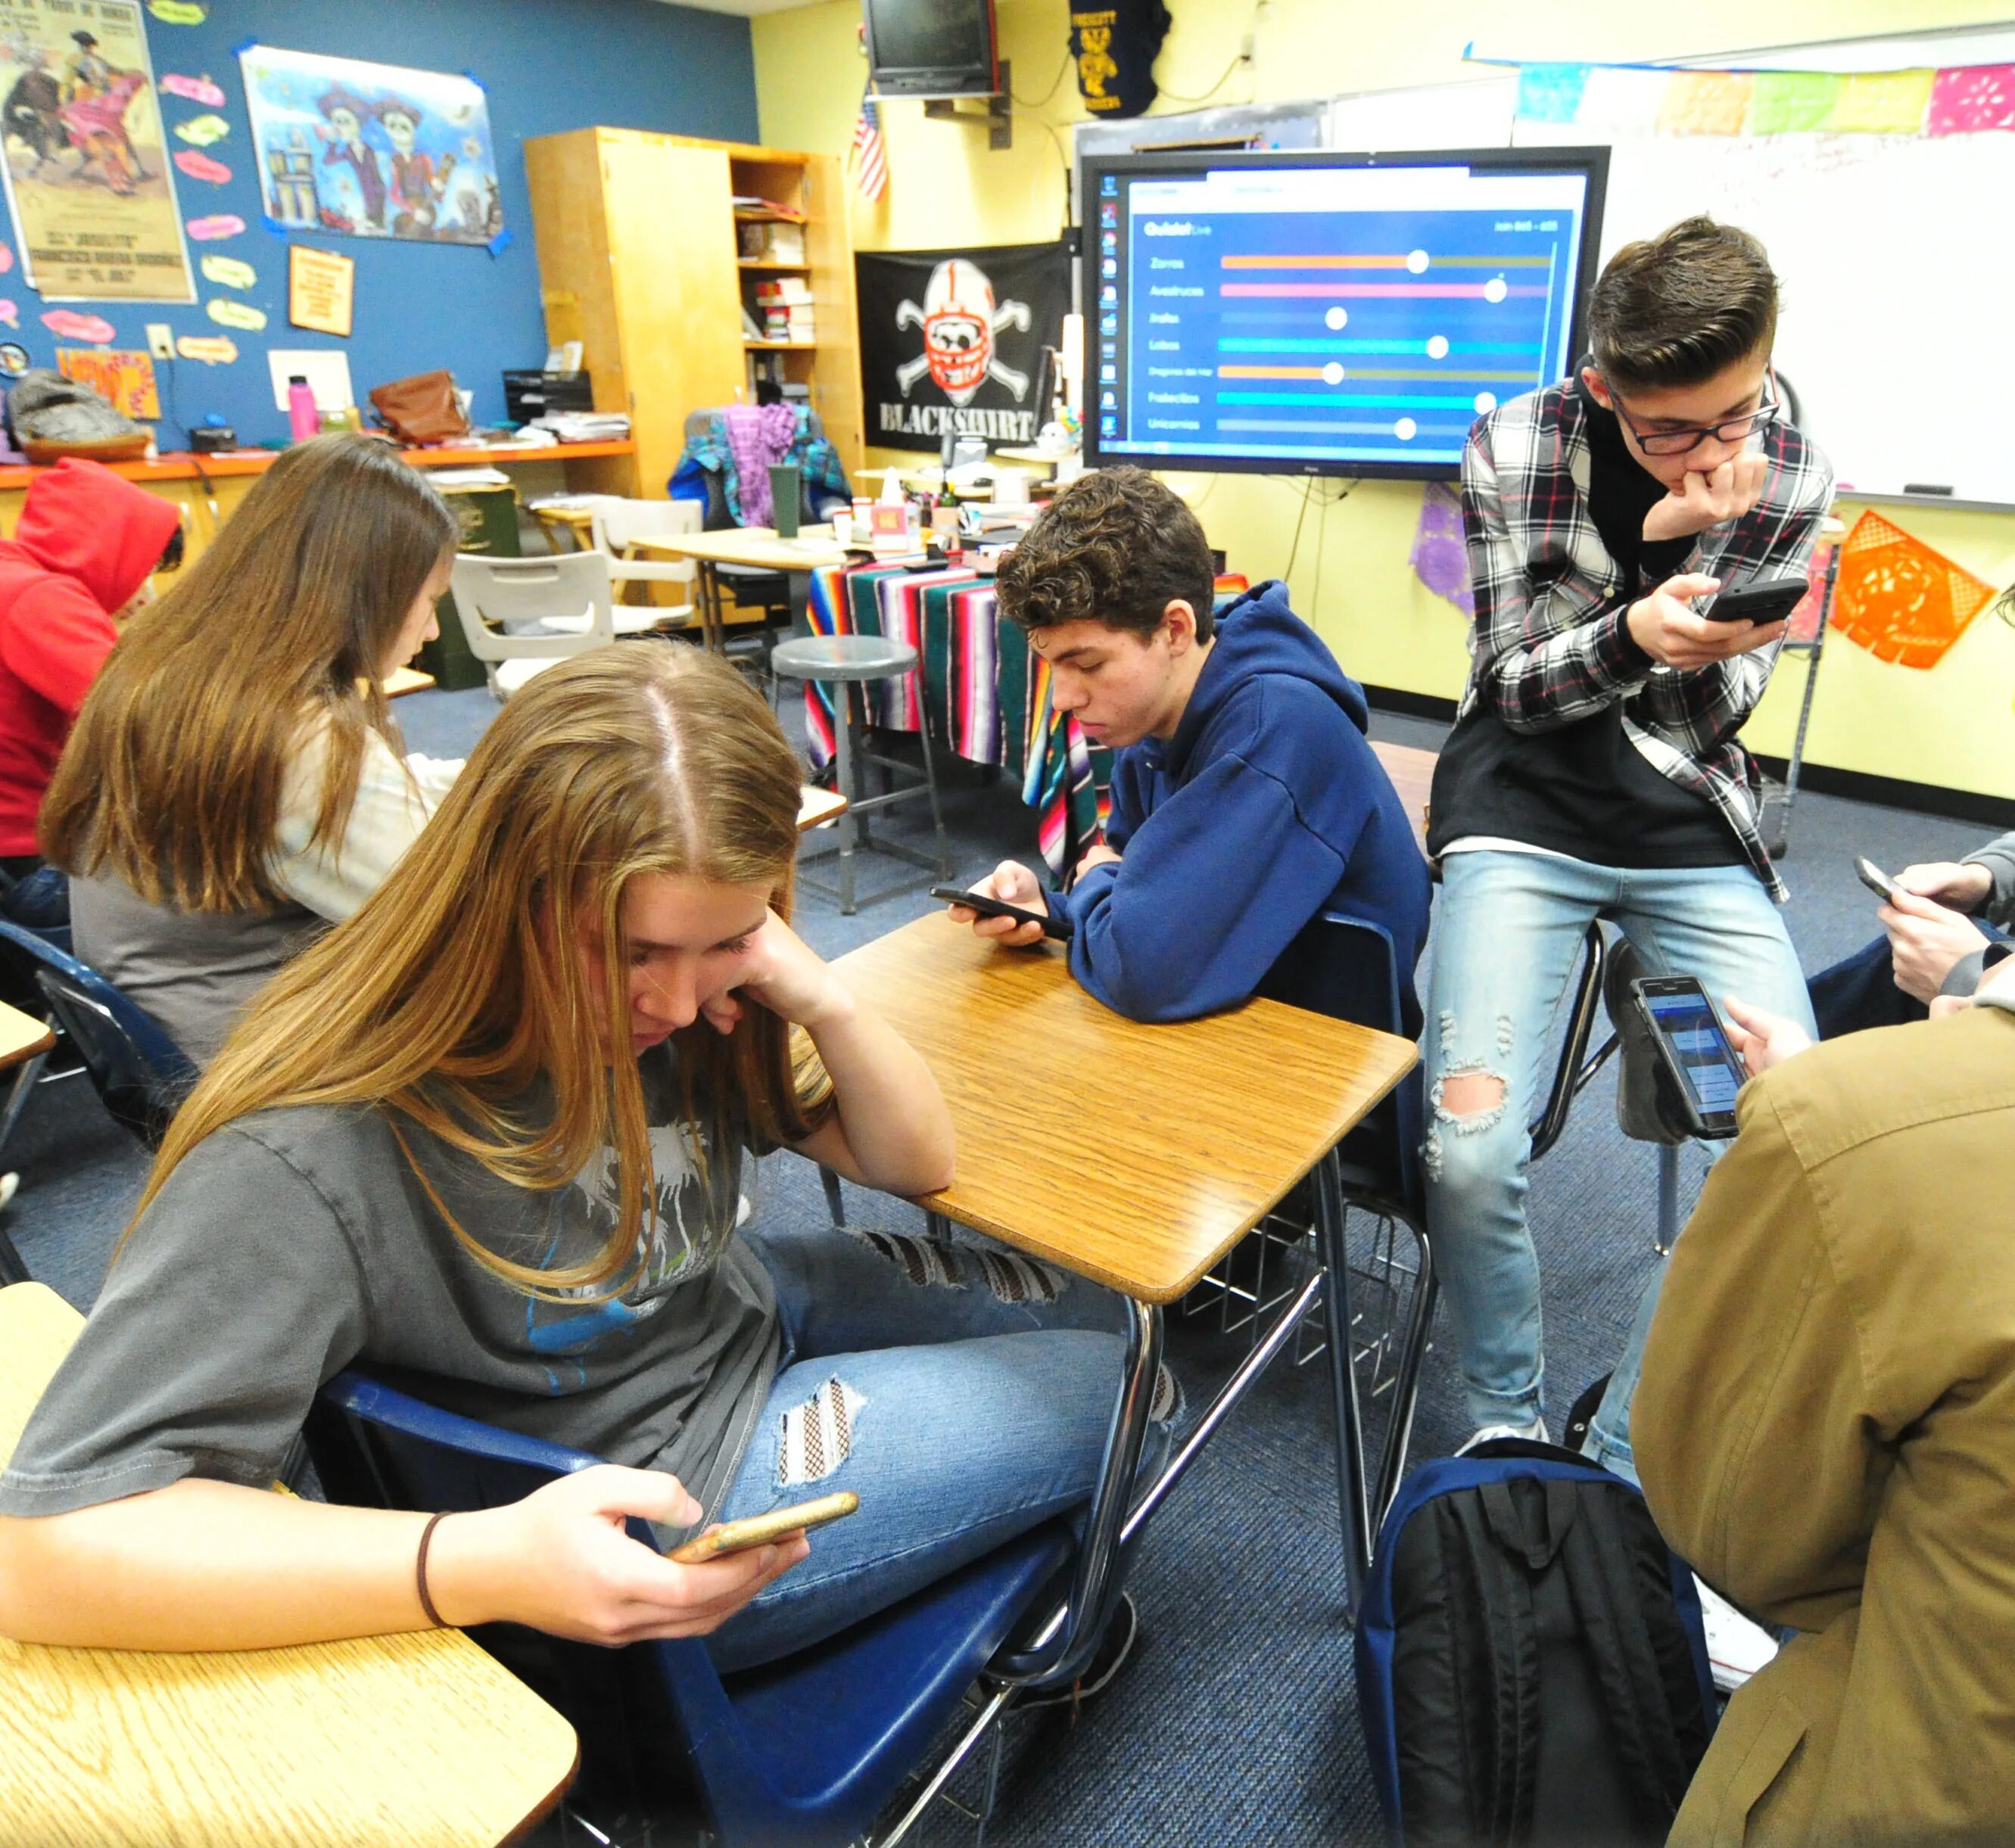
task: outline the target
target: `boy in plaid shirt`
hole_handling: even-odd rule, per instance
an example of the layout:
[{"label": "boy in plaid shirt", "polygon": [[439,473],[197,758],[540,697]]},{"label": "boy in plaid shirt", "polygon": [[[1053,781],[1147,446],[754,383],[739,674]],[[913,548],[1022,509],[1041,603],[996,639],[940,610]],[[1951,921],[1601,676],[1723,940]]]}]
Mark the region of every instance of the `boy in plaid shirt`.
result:
[{"label": "boy in plaid shirt", "polygon": [[[1693,607],[1719,590],[1802,573],[1832,493],[1830,465],[1783,417],[1770,371],[1777,284],[1761,245],[1743,231],[1697,217],[1616,253],[1590,300],[1591,361],[1572,379],[1499,407],[1474,425],[1463,459],[1463,502],[1475,607],[1471,677],[1434,780],[1429,843],[1444,883],[1424,1042],[1431,1115],[1424,1157],[1430,1225],[1457,1333],[1471,1413],[1481,1433],[1544,1436],[1539,1270],[1524,1207],[1530,1137],[1550,1029],[1589,923],[1600,915],[1618,924],[1652,974],[1694,974],[1740,1019],[1752,1004],[1810,1026],[1805,983],[1775,904],[1786,895],[1761,839],[1758,773],[1735,736],[1762,695],[1785,626],[1712,622]],[[1627,1408],[1656,1280],[1586,1448],[1628,1474]]]}]

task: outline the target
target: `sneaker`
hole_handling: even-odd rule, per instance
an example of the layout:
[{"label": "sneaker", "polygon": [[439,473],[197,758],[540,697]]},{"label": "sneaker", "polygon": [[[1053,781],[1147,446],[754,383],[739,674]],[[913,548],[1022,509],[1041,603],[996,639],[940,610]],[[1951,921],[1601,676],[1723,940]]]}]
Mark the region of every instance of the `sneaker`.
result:
[{"label": "sneaker", "polygon": [[1079,1679],[1069,1686],[1025,1698],[1016,1704],[1022,1710],[1068,1706],[1075,1712],[1082,1700],[1101,1694],[1117,1677],[1130,1656],[1138,1634],[1137,1611],[1130,1594],[1122,1592],[1094,1656]]},{"label": "sneaker", "polygon": [[1465,1455],[1485,1442],[1501,1439],[1510,1439],[1547,1443],[1551,1440],[1543,1416],[1526,1425],[1496,1423],[1478,1428],[1453,1452],[1456,1456]]}]

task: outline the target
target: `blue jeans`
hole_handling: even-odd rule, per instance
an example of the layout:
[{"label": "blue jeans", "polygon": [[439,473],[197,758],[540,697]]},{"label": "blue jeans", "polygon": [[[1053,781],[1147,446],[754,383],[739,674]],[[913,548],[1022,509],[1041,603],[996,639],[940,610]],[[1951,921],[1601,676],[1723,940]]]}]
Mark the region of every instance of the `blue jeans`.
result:
[{"label": "blue jeans", "polygon": [[[1747,867],[1656,870],[1613,869],[1566,858],[1486,850],[1446,857],[1424,1046],[1429,1121],[1424,1157],[1427,1207],[1438,1272],[1449,1303],[1472,1418],[1478,1425],[1532,1423],[1543,1410],[1539,1268],[1525,1210],[1532,1120],[1549,1085],[1551,1028],[1577,964],[1586,927],[1599,915],[1615,920],[1637,950],[1647,973],[1696,975],[1718,1006],[1729,992],[1811,1026],[1805,983],[1782,921],[1763,886]],[[1628,1467],[1627,1404],[1659,1278],[1654,1274],[1609,1398],[1587,1448]],[[1470,1072],[1502,1080],[1503,1104],[1475,1114],[1452,1115],[1442,1100],[1446,1080]]]},{"label": "blue jeans", "polygon": [[[751,1234],[750,1241],[775,1283],[784,1347],[769,1398],[717,1518],[737,1520],[843,1489],[859,1494],[859,1512],[810,1534],[810,1554],[709,1638],[712,1654],[724,1671],[750,1667],[808,1646],[902,1599],[1051,1517],[1079,1511],[1093,1495],[1116,1405],[1125,1351],[1123,1302],[1108,1290],[994,1246],[827,1228]],[[1142,1468],[1155,1467],[1166,1444],[1166,1425],[1151,1425]]]}]

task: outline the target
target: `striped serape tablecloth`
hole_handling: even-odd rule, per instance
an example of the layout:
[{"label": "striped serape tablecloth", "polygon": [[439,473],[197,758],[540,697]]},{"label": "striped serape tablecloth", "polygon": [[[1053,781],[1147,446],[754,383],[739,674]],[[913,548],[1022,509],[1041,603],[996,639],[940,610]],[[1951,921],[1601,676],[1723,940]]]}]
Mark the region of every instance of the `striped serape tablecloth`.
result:
[{"label": "striped serape tablecloth", "polygon": [[[932,742],[971,761],[1004,768],[1019,779],[1024,802],[1037,811],[1040,850],[1053,874],[1060,877],[1097,838],[1109,810],[1110,752],[1090,745],[1072,716],[1051,709],[1051,669],[1029,650],[1020,629],[998,615],[993,581],[961,566],[920,571],[868,565],[824,567],[813,572],[806,619],[813,634],[877,634],[916,648],[923,671],[865,687],[869,722],[892,730],[914,732],[928,722]],[[812,681],[805,690],[807,732],[814,770],[822,770],[834,753],[833,686]]]}]

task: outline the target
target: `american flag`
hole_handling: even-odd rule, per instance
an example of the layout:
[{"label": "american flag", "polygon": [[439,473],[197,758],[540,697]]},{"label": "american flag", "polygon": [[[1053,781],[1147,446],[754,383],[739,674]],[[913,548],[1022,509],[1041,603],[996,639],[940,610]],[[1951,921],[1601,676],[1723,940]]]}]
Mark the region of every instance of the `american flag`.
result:
[{"label": "american flag", "polygon": [[879,201],[887,189],[889,173],[885,149],[879,125],[878,102],[871,93],[864,93],[854,127],[852,145],[856,183],[861,195],[871,203]]}]

